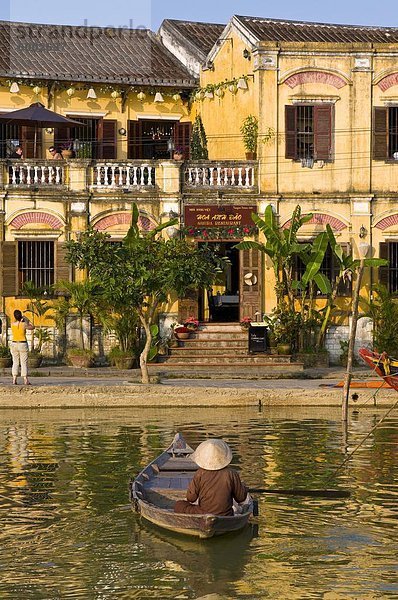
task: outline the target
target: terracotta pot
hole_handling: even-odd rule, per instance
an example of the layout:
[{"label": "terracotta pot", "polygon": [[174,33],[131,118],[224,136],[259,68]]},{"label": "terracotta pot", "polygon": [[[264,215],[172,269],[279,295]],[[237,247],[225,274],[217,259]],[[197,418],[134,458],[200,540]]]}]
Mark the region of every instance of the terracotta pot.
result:
[{"label": "terracotta pot", "polygon": [[68,356],[68,358],[72,365],[73,366],[80,368],[87,368],[92,366],[92,359],[90,356],[84,355],[75,355],[73,356]]},{"label": "terracotta pot", "polygon": [[180,340],[184,340],[189,339],[190,335],[191,335],[190,332],[185,332],[179,333],[175,332],[175,334],[176,338]]},{"label": "terracotta pot", "polygon": [[63,158],[66,159],[72,158],[73,154],[73,151],[71,150],[65,150],[67,149],[61,151],[61,153]]},{"label": "terracotta pot", "polygon": [[36,355],[32,355],[28,356],[28,367],[31,368],[36,368],[40,367],[41,364],[43,359],[42,355],[38,354]]},{"label": "terracotta pot", "polygon": [[124,370],[132,369],[134,365],[134,361],[135,361],[134,357],[121,357],[115,359],[115,366],[117,369]]},{"label": "terracotta pot", "polygon": [[183,159],[183,154],[181,153],[174,152],[173,157],[174,160],[178,161],[182,161]]},{"label": "terracotta pot", "polygon": [[7,357],[0,357],[0,368],[2,369],[11,367],[12,363],[12,359]]},{"label": "terracotta pot", "polygon": [[291,351],[291,345],[289,344],[277,344],[277,348],[278,354],[285,355],[290,355]]},{"label": "terracotta pot", "polygon": [[257,153],[255,152],[246,152],[246,160],[256,160],[257,158]]}]

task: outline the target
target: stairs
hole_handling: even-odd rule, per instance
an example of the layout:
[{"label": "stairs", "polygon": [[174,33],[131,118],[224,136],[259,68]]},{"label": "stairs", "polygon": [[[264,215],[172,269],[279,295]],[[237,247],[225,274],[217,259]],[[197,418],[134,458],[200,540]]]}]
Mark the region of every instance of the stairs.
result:
[{"label": "stairs", "polygon": [[248,354],[248,332],[242,330],[238,323],[203,323],[196,332],[192,333],[189,340],[178,340],[178,347],[170,348],[168,357],[162,357],[162,365],[157,364],[157,370],[172,371],[177,371],[186,376],[190,374],[194,377],[208,373],[213,376],[226,377],[254,377],[265,378],[297,376],[303,369],[303,363],[291,362],[291,356],[274,355],[261,353],[255,354]]}]

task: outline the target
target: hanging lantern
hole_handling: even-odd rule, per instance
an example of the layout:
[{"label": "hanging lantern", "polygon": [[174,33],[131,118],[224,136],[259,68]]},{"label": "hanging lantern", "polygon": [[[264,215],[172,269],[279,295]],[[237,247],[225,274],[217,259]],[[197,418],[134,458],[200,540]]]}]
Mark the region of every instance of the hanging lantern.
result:
[{"label": "hanging lantern", "polygon": [[111,97],[114,99],[117,99],[118,98],[120,94],[119,91],[115,90],[114,89],[111,93]]},{"label": "hanging lantern", "polygon": [[154,102],[159,103],[165,102],[164,101],[164,99],[161,93],[159,92],[158,91],[155,95]]},{"label": "hanging lantern", "polygon": [[215,92],[216,95],[221,98],[224,96],[224,92],[223,88],[220,87],[216,89]]},{"label": "hanging lantern", "polygon": [[75,89],[72,87],[71,87],[66,90],[66,93],[68,96],[69,97],[73,96],[74,92],[75,94]]},{"label": "hanging lantern", "polygon": [[142,102],[143,101],[145,100],[146,96],[146,94],[142,91],[137,94],[137,96],[138,100]]},{"label": "hanging lantern", "polygon": [[248,85],[246,79],[242,77],[242,78],[239,79],[237,86],[237,88],[242,90],[246,90],[248,89]]},{"label": "hanging lantern", "polygon": [[178,93],[177,93],[172,96],[172,97],[175,102],[178,102],[181,98],[180,94]]},{"label": "hanging lantern", "polygon": [[34,86],[33,89],[34,94],[37,95],[40,93],[41,89],[39,86]]},{"label": "hanging lantern", "polygon": [[97,96],[95,91],[94,88],[91,87],[88,91],[86,99],[97,99]]},{"label": "hanging lantern", "polygon": [[229,91],[234,94],[237,92],[237,87],[235,83],[234,83],[230,85],[229,86]]},{"label": "hanging lantern", "polygon": [[13,82],[10,87],[10,93],[19,93],[20,89],[18,84],[17,82]]},{"label": "hanging lantern", "polygon": [[208,90],[207,92],[206,90],[205,97],[209,99],[213,99],[214,98],[214,94],[212,90]]}]

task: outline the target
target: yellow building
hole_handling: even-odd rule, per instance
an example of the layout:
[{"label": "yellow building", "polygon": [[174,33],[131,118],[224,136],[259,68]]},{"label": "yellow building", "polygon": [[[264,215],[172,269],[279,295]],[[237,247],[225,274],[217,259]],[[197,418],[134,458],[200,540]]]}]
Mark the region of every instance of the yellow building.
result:
[{"label": "yellow building", "polygon": [[[64,260],[64,242],[91,225],[119,240],[129,228],[131,201],[139,205],[141,229],[150,229],[173,213],[179,214],[184,232],[198,243],[210,242],[230,258],[230,269],[211,292],[199,294],[179,305],[180,314],[196,312],[201,319],[236,321],[246,315],[270,313],[275,304],[273,271],[252,251],[236,251],[234,244],[253,235],[251,212],[262,214],[270,203],[281,225],[289,223],[294,207],[300,203],[303,213],[313,213],[312,221],[301,230],[303,240],[311,239],[329,223],[340,243],[349,245],[357,256],[360,241],[370,244],[369,256],[388,256],[391,265],[382,272],[391,290],[398,289],[398,209],[395,189],[398,178],[398,29],[296,23],[249,17],[233,17],[227,25],[165,20],[158,35],[146,30],[91,28],[22,24],[1,24],[7,45],[0,60],[0,113],[6,113],[38,101],[58,113],[81,122],[67,131],[0,125],[1,253],[2,317],[27,303],[20,293],[25,280],[44,286],[72,276]],[[209,161],[189,161],[190,124],[199,113],[208,138]],[[247,115],[255,115],[260,126],[256,158],[247,159],[239,128]],[[347,335],[347,321],[330,337],[329,348],[338,355],[338,339]],[[62,151],[63,160],[53,160],[47,150],[52,146]],[[182,149],[184,161],[174,160],[174,148]],[[364,282],[365,290],[378,274],[370,273]],[[16,146],[22,146],[23,158],[15,158]],[[333,265],[329,260],[324,272],[333,275]],[[175,305],[168,317],[178,317]]]},{"label": "yellow building", "polygon": [[[258,119],[259,134],[255,180],[249,199],[241,194],[239,200],[249,204],[253,202],[261,215],[268,204],[272,205],[281,225],[287,224],[296,205],[300,205],[304,214],[312,212],[313,218],[300,232],[304,241],[312,238],[330,224],[339,243],[350,247],[357,257],[360,243],[370,245],[368,256],[382,256],[390,259],[389,267],[382,269],[383,279],[393,292],[397,290],[398,212],[397,198],[398,166],[398,29],[389,28],[325,25],[236,16],[230,20],[203,62],[195,108],[202,118],[208,139],[211,164],[224,165],[230,160],[239,160],[245,166],[245,150],[240,129],[245,117],[252,114]],[[262,277],[258,275],[258,285],[245,286],[243,261],[240,256],[240,308],[245,305],[245,295],[249,292],[253,311],[270,313],[275,303],[273,272],[266,260]],[[331,351],[338,354],[340,336],[347,337],[348,322],[343,320],[344,326],[329,341]],[[222,196],[223,207],[238,201],[229,189]],[[363,293],[369,292],[369,285],[379,277],[373,272],[365,276]],[[216,189],[212,199],[208,196],[200,203],[219,204]],[[333,265],[330,259],[325,266],[325,273],[332,275]],[[254,258],[246,257],[249,272],[258,274],[249,261]],[[348,315],[349,303],[339,300]],[[370,331],[359,331],[366,338]],[[192,201],[185,196],[185,205]]]}]

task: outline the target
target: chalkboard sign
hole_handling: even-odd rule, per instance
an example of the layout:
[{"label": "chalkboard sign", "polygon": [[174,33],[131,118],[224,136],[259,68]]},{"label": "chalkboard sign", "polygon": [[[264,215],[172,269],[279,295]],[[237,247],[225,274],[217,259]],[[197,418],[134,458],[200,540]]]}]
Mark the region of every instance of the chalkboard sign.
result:
[{"label": "chalkboard sign", "polygon": [[267,334],[268,330],[267,326],[263,325],[251,324],[249,327],[249,352],[252,353],[267,352]]}]

